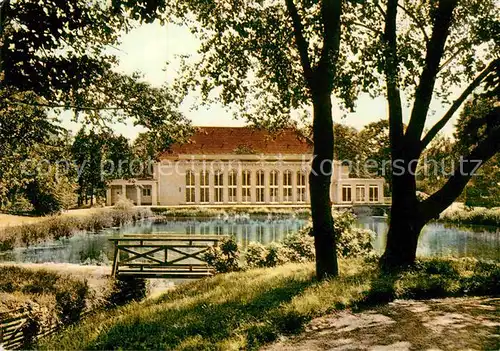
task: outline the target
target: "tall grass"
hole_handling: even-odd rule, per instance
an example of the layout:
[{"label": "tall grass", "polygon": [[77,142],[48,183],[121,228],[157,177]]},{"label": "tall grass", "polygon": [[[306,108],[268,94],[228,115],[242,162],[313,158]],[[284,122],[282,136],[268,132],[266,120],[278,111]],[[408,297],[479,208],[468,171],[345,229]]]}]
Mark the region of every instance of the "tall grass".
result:
[{"label": "tall grass", "polygon": [[55,240],[66,237],[69,237],[80,231],[96,232],[105,228],[118,226],[153,216],[148,208],[133,208],[119,209],[113,208],[111,209],[103,209],[95,211],[92,215],[84,216],[61,215],[48,217],[45,219],[35,223],[3,228],[0,232],[0,251],[6,251],[17,247],[34,245],[49,240]]},{"label": "tall grass", "polygon": [[440,216],[440,220],[443,221],[461,224],[471,224],[493,226],[500,226],[500,208],[494,208],[490,209],[484,208],[475,208],[471,209],[466,208],[462,209],[456,209],[444,211]]},{"label": "tall grass", "polygon": [[301,332],[308,321],[315,317],[346,307],[356,308],[397,298],[417,298],[499,293],[500,264],[487,264],[472,260],[422,260],[411,270],[400,274],[381,275],[374,263],[368,263],[358,259],[340,260],[341,277],[320,282],[314,279],[314,265],[310,263],[302,264],[293,263],[273,268],[264,268],[218,275],[212,278],[200,280],[177,288],[156,300],[140,304],[134,303],[115,310],[97,313],[63,332],[47,339],[37,346],[41,349],[169,349],[184,350],[255,349],[284,335]]}]

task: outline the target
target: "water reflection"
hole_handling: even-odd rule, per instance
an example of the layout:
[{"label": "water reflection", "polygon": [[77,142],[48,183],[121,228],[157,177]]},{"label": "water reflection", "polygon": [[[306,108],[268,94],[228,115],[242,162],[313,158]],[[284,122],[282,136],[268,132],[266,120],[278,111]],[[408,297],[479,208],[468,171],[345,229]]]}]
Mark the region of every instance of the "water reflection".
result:
[{"label": "water reflection", "polygon": [[[166,232],[178,234],[211,234],[230,235],[234,236],[240,245],[245,246],[250,242],[259,242],[265,244],[282,241],[288,234],[296,232],[305,226],[308,221],[296,218],[282,219],[272,219],[264,218],[231,220],[225,219],[205,219],[198,219],[170,220],[164,223],[142,222],[119,229],[108,229],[96,234],[89,234],[81,233],[66,239],[27,248],[19,248],[12,251],[0,254],[0,261],[33,262],[41,263],[46,262],[96,264],[108,264],[112,257],[113,251],[108,238],[122,234],[150,234]],[[485,259],[500,260],[500,228],[490,227],[466,227],[436,223],[431,223],[425,227],[419,241],[417,254],[425,256],[436,256],[475,257]],[[357,220],[357,226],[372,230],[374,234],[372,241],[375,249],[381,253],[385,246],[387,227],[386,218],[380,217],[362,217]]]},{"label": "water reflection", "polygon": [[[451,224],[435,223],[430,223],[424,227],[420,237],[417,250],[417,255],[439,257],[449,256],[458,257],[473,257],[491,260],[500,260],[500,227],[474,226],[464,226]],[[385,247],[387,230],[388,228],[387,219],[382,217],[366,217],[358,219],[358,226],[369,229],[376,233],[372,242],[375,249],[381,253]]]},{"label": "water reflection", "polygon": [[180,219],[171,220],[165,223],[144,223],[130,227],[123,228],[119,233],[136,234],[142,233],[149,234],[159,233],[192,234],[205,234],[228,235],[234,236],[239,244],[245,246],[250,242],[259,242],[264,244],[268,244],[275,241],[282,241],[286,235],[296,232],[302,228],[307,224],[307,220],[294,218],[269,220],[265,218],[235,221],[220,219]]}]

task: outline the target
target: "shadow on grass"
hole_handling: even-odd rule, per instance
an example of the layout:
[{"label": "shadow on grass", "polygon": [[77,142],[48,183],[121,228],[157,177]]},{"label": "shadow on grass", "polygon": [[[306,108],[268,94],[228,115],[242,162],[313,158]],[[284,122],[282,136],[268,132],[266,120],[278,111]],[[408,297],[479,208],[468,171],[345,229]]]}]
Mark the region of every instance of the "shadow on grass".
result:
[{"label": "shadow on grass", "polygon": [[303,281],[291,280],[283,280],[280,286],[256,293],[254,298],[246,300],[243,292],[230,297],[224,302],[213,301],[209,298],[201,299],[195,303],[180,307],[172,306],[129,317],[117,323],[105,333],[101,333],[88,347],[92,349],[114,349],[118,348],[135,349],[214,349],[218,343],[225,342],[240,335],[247,339],[247,348],[255,348],[263,343],[275,340],[278,334],[299,332],[305,322],[305,317],[291,313],[285,315],[279,307],[303,291],[315,281]]},{"label": "shadow on grass", "polygon": [[388,303],[396,299],[426,299],[450,297],[500,295],[500,265],[493,263],[482,262],[472,259],[426,259],[417,261],[413,266],[398,270],[388,271],[380,271],[371,282],[371,286],[362,300],[356,304],[356,309],[359,310]]}]

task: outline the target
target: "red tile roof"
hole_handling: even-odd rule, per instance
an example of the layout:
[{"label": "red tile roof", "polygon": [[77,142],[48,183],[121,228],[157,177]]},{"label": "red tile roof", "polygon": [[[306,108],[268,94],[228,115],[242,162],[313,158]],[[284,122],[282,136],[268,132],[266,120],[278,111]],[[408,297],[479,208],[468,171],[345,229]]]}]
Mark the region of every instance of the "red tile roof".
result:
[{"label": "red tile roof", "polygon": [[175,144],[168,150],[163,153],[160,158],[174,157],[181,154],[187,155],[194,154],[198,155],[219,154],[310,154],[312,151],[312,146],[293,129],[286,129],[274,134],[272,134],[265,130],[248,127],[199,127],[191,137],[189,142],[182,144]]}]

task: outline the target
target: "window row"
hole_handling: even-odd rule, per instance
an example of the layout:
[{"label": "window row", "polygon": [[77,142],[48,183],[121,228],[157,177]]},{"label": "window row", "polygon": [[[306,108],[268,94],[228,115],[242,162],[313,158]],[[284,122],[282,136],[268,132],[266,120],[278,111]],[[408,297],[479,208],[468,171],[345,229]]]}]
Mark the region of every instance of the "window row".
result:
[{"label": "window row", "polygon": [[[267,184],[265,177],[265,172],[261,170],[255,172],[255,188],[252,188],[252,172],[248,170],[244,170],[239,175],[237,171],[231,171],[228,173],[227,196],[227,201],[231,203],[237,202],[237,194],[241,188],[241,202],[248,203],[252,201],[252,190],[255,191],[255,202],[262,203],[266,202],[265,196],[267,187],[270,202],[280,202],[280,186],[279,181],[280,173],[275,170],[270,171],[268,175]],[[210,203],[210,180],[213,179],[214,203],[223,203],[225,194],[224,187],[224,173],[221,171],[214,172],[211,177],[209,172],[205,171],[200,171],[199,200],[200,203]],[[293,190],[292,171],[287,170],[282,173],[282,182],[281,193],[283,202],[290,202],[294,201]],[[196,203],[196,188],[195,173],[192,171],[187,171],[185,180],[186,198],[187,203]],[[306,172],[297,171],[296,174],[296,192],[295,201],[300,202],[306,202]]]},{"label": "window row", "polygon": [[[368,185],[368,200],[366,197],[366,185],[355,185],[355,202],[379,202],[379,189],[378,185]],[[352,193],[352,185],[342,185],[342,202],[353,202]]]}]

